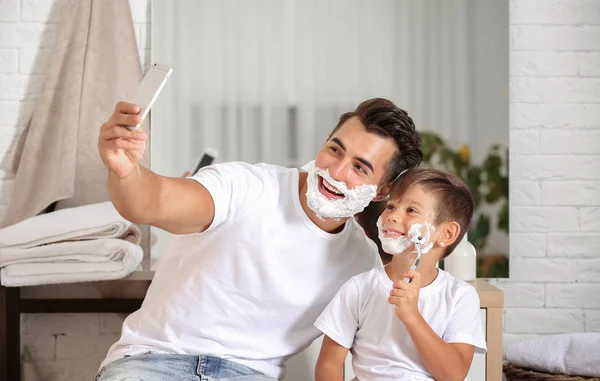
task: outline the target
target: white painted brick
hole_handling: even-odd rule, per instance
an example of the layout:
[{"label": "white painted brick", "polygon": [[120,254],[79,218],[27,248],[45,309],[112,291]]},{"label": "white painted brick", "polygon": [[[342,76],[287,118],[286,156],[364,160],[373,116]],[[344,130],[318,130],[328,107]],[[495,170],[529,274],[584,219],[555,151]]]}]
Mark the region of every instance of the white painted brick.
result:
[{"label": "white painted brick", "polygon": [[510,153],[514,155],[519,154],[535,154],[539,152],[539,146],[540,132],[539,130],[525,129],[520,129],[518,130],[512,130],[509,137],[510,143]]},{"label": "white painted brick", "polygon": [[504,333],[503,336],[503,343],[504,347],[507,344],[525,340],[534,339],[542,336],[544,335],[536,334],[516,334]]},{"label": "white painted brick", "polygon": [[15,126],[5,126],[0,128],[0,152],[12,152],[15,145],[14,141],[19,135],[19,129]]},{"label": "white painted brick", "polygon": [[99,336],[99,314],[23,314],[22,324],[22,332],[25,334],[37,335],[44,334],[57,334],[79,336]]},{"label": "white painted brick", "polygon": [[577,60],[578,68],[578,72],[580,76],[585,77],[596,77],[600,76],[600,53],[594,52],[588,53],[579,53],[579,57]]},{"label": "white painted brick", "polygon": [[542,308],[537,309],[527,308],[511,308],[506,310],[505,315],[505,333],[525,333],[529,334],[534,333],[547,333],[545,334],[575,332],[583,332],[584,328],[583,319],[583,312],[580,310],[556,309]]},{"label": "white painted brick", "polygon": [[588,155],[529,155],[527,156],[516,156],[512,158],[510,170],[510,176],[513,181],[520,180],[572,180],[580,179],[587,180],[600,180],[600,156]]},{"label": "white painted brick", "polygon": [[[35,96],[40,93],[43,87],[44,79],[43,75],[29,75],[14,74],[10,75],[4,75],[6,77],[5,81],[0,80],[0,100],[21,100],[30,97]],[[1,79],[3,75],[0,75]]]},{"label": "white painted brick", "polygon": [[44,74],[46,71],[48,66],[51,53],[51,49],[21,49],[19,52],[19,73],[24,74]]},{"label": "white painted brick", "polygon": [[150,0],[130,0],[130,2],[132,17],[134,23],[149,23],[151,19],[151,11]]},{"label": "white painted brick", "polygon": [[586,24],[595,25],[600,24],[600,1],[596,0],[584,0],[584,20]]},{"label": "white painted brick", "polygon": [[577,169],[577,178],[585,180],[600,180],[600,156],[590,156],[578,155],[579,163]]},{"label": "white painted brick", "polygon": [[52,47],[55,37],[56,29],[56,25],[49,25],[34,23],[0,23],[0,48],[27,48],[48,47]]},{"label": "white painted brick", "polygon": [[580,209],[580,230],[583,232],[600,232],[600,208],[594,207],[585,207]]},{"label": "white painted brick", "polygon": [[596,130],[542,130],[540,137],[540,152],[550,154],[566,154],[570,153],[579,154],[600,154],[600,131]]},{"label": "white painted brick", "polygon": [[[600,255],[599,253],[600,249],[597,245],[595,251],[597,258],[581,259],[577,261],[577,282],[596,282],[600,283]],[[600,304],[597,305],[600,306]]]},{"label": "white painted brick", "polygon": [[[594,252],[597,258],[589,259],[582,259],[578,260],[578,282],[600,282],[600,247],[596,246]],[[600,298],[599,303],[595,306],[600,307]]]},{"label": "white painted brick", "polygon": [[26,346],[29,352],[33,359],[38,360],[51,360],[55,358],[56,338],[53,334],[36,335],[23,334],[21,337],[21,346],[22,348]]},{"label": "white painted brick", "polygon": [[567,1],[561,0],[512,0],[510,3],[510,24],[581,24],[584,20],[584,9],[582,0],[571,0]]},{"label": "white painted brick", "polygon": [[573,232],[578,231],[579,221],[579,212],[576,208],[560,207],[520,207],[516,206],[510,208],[510,220],[511,232],[521,233],[534,232]]},{"label": "white painted brick", "polygon": [[600,105],[596,104],[589,104],[584,106],[584,110],[585,126],[590,127],[596,127],[600,126]]},{"label": "white painted brick", "polygon": [[58,23],[60,20],[61,12],[66,1],[67,0],[22,0],[22,21],[31,22]]},{"label": "white painted brick", "polygon": [[567,234],[553,233],[549,233],[547,237],[547,257],[595,257],[600,256],[600,235],[596,234],[576,233]]},{"label": "white painted brick", "polygon": [[541,52],[517,51],[510,54],[510,75],[522,77],[543,77],[566,76],[577,76],[579,73],[579,66],[577,53],[571,52]]},{"label": "white painted brick", "polygon": [[542,190],[542,204],[554,206],[589,206],[600,205],[600,182],[594,181],[553,181],[549,182],[542,182],[541,186]]},{"label": "white painted brick", "polygon": [[127,317],[123,314],[100,314],[100,329],[102,334],[113,333],[121,333],[124,320]]},{"label": "white painted brick", "polygon": [[583,104],[554,104],[550,105],[544,104],[522,103],[510,103],[510,125],[512,129],[529,128],[534,127],[557,128],[580,128],[589,125],[596,125],[600,124],[600,105],[591,104],[587,105]]},{"label": "white painted brick", "polygon": [[512,77],[509,84],[510,92],[510,102],[527,103],[538,103],[542,102],[542,94],[544,90],[544,79],[538,78]]},{"label": "white painted brick", "polygon": [[528,258],[510,257],[509,268],[510,279],[516,281],[541,282],[574,282],[577,278],[577,264],[574,260],[559,258],[554,259],[544,258]]},{"label": "white painted brick", "polygon": [[20,18],[20,0],[0,0],[0,22],[17,22]]},{"label": "white painted brick", "polygon": [[0,49],[0,73],[16,73],[18,66],[18,51],[15,49]]},{"label": "white painted brick", "polygon": [[504,291],[505,299],[505,307],[543,307],[545,298],[545,284],[530,283],[500,282],[495,285]]},{"label": "white painted brick", "polygon": [[565,78],[543,78],[539,79],[542,83],[538,85],[542,87],[542,102],[545,103],[600,103],[600,78],[585,78],[575,77]]},{"label": "white painted brick", "polygon": [[92,338],[81,336],[58,336],[56,344],[56,357],[58,360],[93,357],[103,353],[106,354],[111,345],[118,341],[120,335],[103,335]]},{"label": "white painted brick", "polygon": [[0,101],[0,128],[4,126],[16,126],[19,121],[20,103],[16,101]]},{"label": "white painted brick", "polygon": [[600,27],[596,26],[551,26],[529,25],[515,25],[510,27],[510,41],[511,53],[516,50],[535,51],[587,51],[600,50]]},{"label": "white painted brick", "polygon": [[50,361],[39,361],[34,363],[35,366],[44,381],[89,381],[94,380],[95,376],[104,357],[103,355],[91,358],[83,359],[77,359]]},{"label": "white painted brick", "polygon": [[510,254],[511,258],[522,257],[546,257],[546,233],[518,233],[511,231],[509,239],[510,245]]},{"label": "white painted brick", "polygon": [[600,283],[575,283],[571,284],[547,284],[545,307],[570,308],[598,308],[600,305]]},{"label": "white painted brick", "polygon": [[588,332],[600,332],[600,310],[596,309],[598,310],[585,310],[584,313],[585,331]]},{"label": "white painted brick", "polygon": [[541,190],[539,182],[533,181],[526,181],[514,180],[516,181],[511,181],[509,189],[509,197],[511,205],[516,206],[525,206],[540,205],[541,197]]}]

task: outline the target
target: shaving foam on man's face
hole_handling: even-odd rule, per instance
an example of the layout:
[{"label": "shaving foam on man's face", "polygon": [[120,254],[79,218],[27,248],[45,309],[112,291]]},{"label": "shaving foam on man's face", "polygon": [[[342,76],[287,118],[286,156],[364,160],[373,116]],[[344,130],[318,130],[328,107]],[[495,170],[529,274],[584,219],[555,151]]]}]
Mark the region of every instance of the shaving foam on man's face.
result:
[{"label": "shaving foam on man's face", "polygon": [[408,232],[404,232],[393,227],[384,226],[381,215],[377,221],[378,232],[378,236],[382,244],[382,247],[385,252],[392,255],[403,253],[420,238],[422,254],[429,252],[433,246],[433,242],[431,242],[432,235],[436,228],[429,222],[425,221],[423,224],[419,223],[413,223],[409,228]]},{"label": "shaving foam on man's face", "polygon": [[326,169],[316,168],[314,160],[302,167],[308,172],[307,185],[307,203],[310,209],[321,219],[338,219],[351,217],[360,212],[374,199],[377,194],[377,186],[363,184],[352,189],[348,189],[346,184],[335,180],[331,177]]}]

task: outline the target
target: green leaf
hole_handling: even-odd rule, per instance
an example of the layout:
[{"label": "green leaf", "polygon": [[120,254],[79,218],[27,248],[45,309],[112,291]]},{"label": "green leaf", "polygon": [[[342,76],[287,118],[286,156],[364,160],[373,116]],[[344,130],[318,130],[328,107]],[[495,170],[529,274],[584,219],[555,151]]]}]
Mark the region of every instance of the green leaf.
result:
[{"label": "green leaf", "polygon": [[509,232],[509,204],[506,200],[503,204],[499,213],[498,225],[496,226],[502,231],[503,231],[508,234]]}]

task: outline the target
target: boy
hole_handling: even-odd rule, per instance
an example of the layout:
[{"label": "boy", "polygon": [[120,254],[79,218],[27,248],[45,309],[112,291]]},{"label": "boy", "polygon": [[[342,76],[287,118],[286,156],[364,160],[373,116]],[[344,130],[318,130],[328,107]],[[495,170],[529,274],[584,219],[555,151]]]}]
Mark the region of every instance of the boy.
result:
[{"label": "boy", "polygon": [[[379,381],[396,380],[464,380],[470,367],[474,352],[485,353],[486,345],[480,318],[479,297],[474,287],[437,268],[436,263],[451,253],[467,231],[474,207],[470,191],[458,177],[435,169],[419,168],[406,171],[393,185],[387,206],[378,221],[379,233],[384,251],[393,255],[392,261],[384,267],[380,266],[354,277],[345,283],[315,323],[325,336],[316,368],[316,381],[342,381],[342,368],[347,352],[351,350],[353,357],[353,369],[357,380]],[[422,256],[416,272],[409,270],[417,255],[414,243],[417,236],[421,238]]]}]

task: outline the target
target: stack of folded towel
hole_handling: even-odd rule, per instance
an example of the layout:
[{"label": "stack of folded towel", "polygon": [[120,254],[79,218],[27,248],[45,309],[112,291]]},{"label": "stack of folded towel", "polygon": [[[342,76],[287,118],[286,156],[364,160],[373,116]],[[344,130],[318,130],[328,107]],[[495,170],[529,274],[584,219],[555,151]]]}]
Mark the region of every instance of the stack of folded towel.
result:
[{"label": "stack of folded towel", "polygon": [[36,216],[0,230],[0,283],[5,286],[25,286],[58,283],[66,283],[117,279],[125,277],[139,266],[143,257],[143,251],[139,245],[141,233],[139,229],[121,216],[110,202],[99,203],[66,209]]},{"label": "stack of folded towel", "polygon": [[504,358],[512,364],[522,367],[553,374],[563,374],[575,376],[600,377],[600,333],[573,333],[552,335],[510,343],[504,349]]}]

